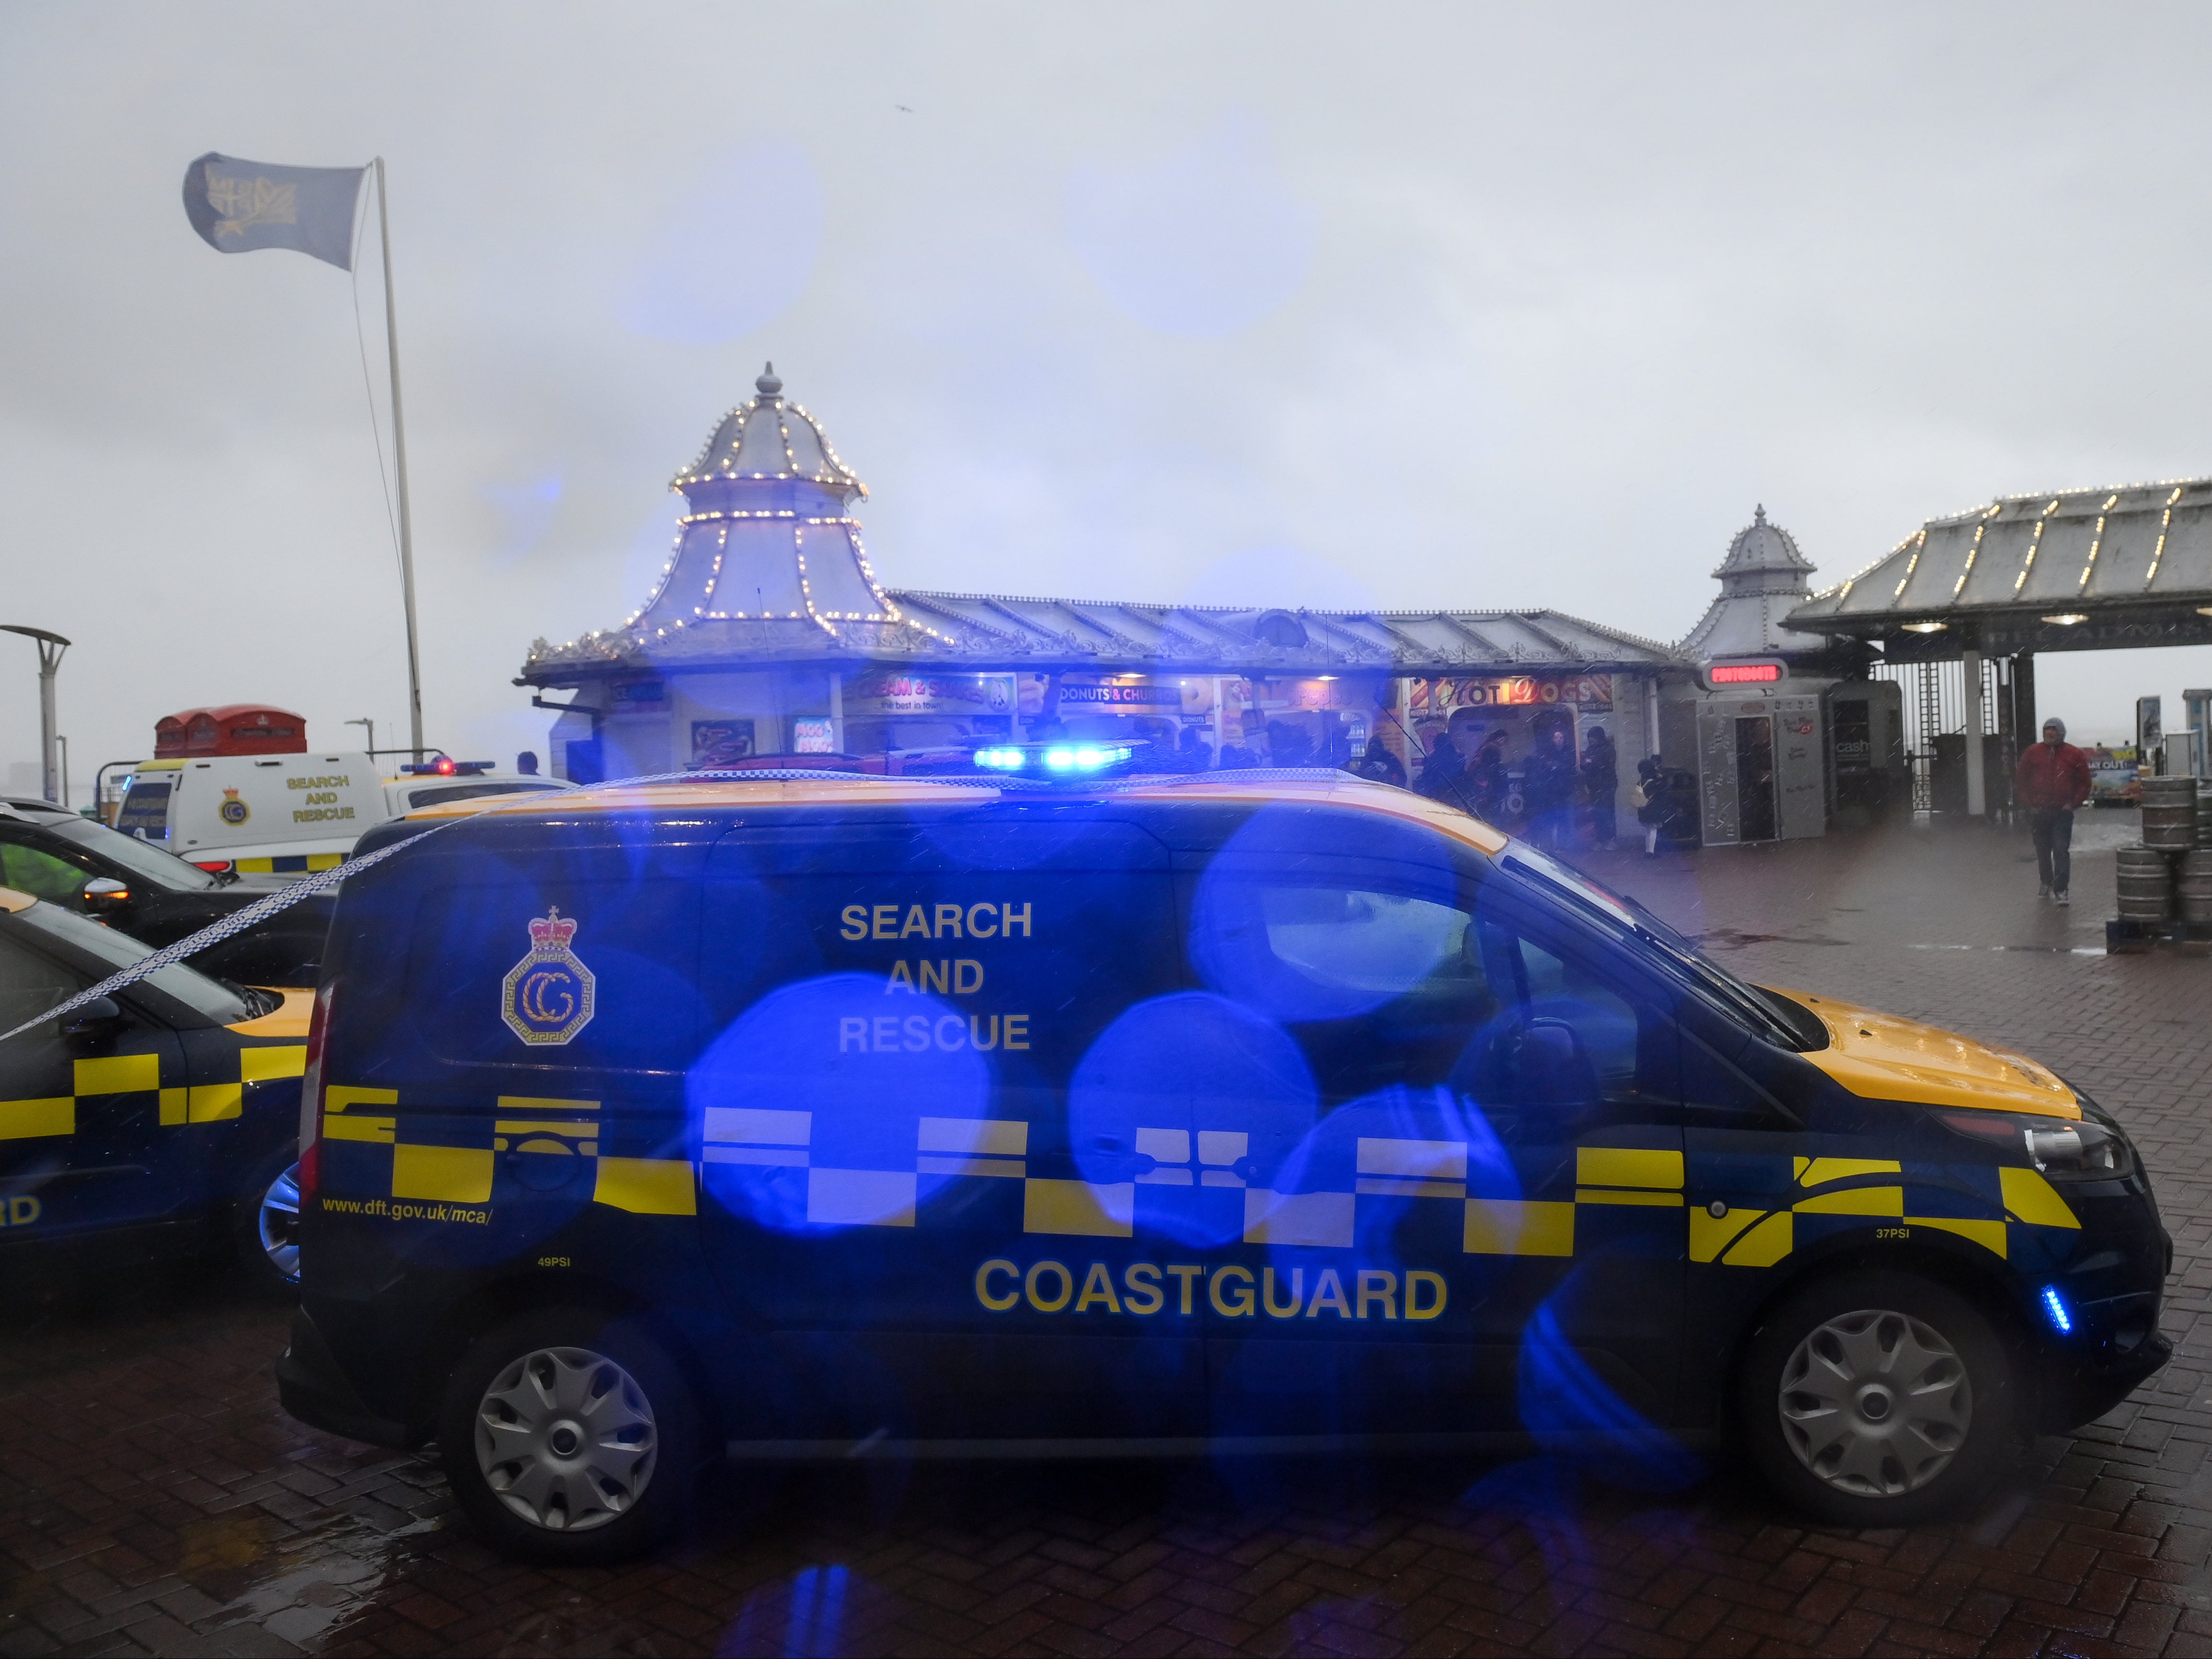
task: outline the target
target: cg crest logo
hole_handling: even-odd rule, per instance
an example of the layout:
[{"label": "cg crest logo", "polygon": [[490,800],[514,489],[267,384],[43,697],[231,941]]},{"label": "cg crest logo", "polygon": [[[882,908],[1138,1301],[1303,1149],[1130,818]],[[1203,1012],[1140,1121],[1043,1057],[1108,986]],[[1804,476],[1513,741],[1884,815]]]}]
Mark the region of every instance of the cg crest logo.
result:
[{"label": "cg crest logo", "polygon": [[222,791],[224,799],[217,809],[218,816],[224,823],[235,827],[246,823],[251,816],[250,805],[239,798],[238,789],[226,788]]},{"label": "cg crest logo", "polygon": [[532,949],[510,969],[502,982],[502,1018],[512,1031],[527,1045],[565,1045],[593,1018],[596,979],[569,948],[579,927],[575,920],[560,918],[557,908],[551,908],[547,916],[527,923]]}]

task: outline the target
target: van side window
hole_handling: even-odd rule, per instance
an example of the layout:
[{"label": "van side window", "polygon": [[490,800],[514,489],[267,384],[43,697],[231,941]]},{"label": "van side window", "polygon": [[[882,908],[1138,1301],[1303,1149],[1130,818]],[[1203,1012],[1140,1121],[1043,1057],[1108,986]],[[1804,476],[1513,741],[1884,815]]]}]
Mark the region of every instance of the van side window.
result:
[{"label": "van side window", "polygon": [[1673,1023],[1660,1007],[1638,1003],[1565,945],[1540,942],[1514,920],[1491,914],[1469,891],[1448,902],[1432,882],[1285,870],[1212,884],[1194,935],[1194,954],[1206,982],[1279,1021],[1293,1032],[1330,1106],[1398,1087],[1419,1091],[1443,1086],[1479,1103],[1505,1139],[1553,1139],[1608,1123],[1668,1119],[1674,1104]]},{"label": "van side window", "polygon": [[0,840],[0,884],[39,898],[76,905],[88,874],[82,868],[43,850]]},{"label": "van side window", "polygon": [[1477,1097],[1505,1141],[1549,1142],[1612,1124],[1672,1122],[1678,1113],[1676,1030],[1670,1013],[1601,973],[1583,953],[1596,947],[1534,938],[1526,928],[1486,916],[1475,923],[1485,959],[1498,983],[1509,988],[1504,1012],[1468,1044],[1455,1070],[1453,1082]]},{"label": "van side window", "polygon": [[0,940],[0,1019],[7,1023],[0,1030],[10,1030],[52,1009],[84,988],[80,977],[9,940]]},{"label": "van side window", "polygon": [[1397,1085],[1426,1088],[1446,1081],[1473,1031],[1497,1019],[1505,1002],[1492,987],[1471,910],[1451,898],[1449,884],[1419,876],[1401,882],[1370,866],[1334,873],[1322,860],[1269,869],[1209,872],[1194,908],[1191,939],[1193,963],[1206,986],[1285,1026],[1297,1036],[1325,1103],[1334,1104]]},{"label": "van side window", "polygon": [[1273,955],[1283,966],[1316,982],[1361,996],[1479,996],[1480,970],[1470,963],[1464,945],[1470,919],[1464,910],[1411,895],[1358,888],[1317,886],[1267,886],[1256,894],[1259,918]]}]

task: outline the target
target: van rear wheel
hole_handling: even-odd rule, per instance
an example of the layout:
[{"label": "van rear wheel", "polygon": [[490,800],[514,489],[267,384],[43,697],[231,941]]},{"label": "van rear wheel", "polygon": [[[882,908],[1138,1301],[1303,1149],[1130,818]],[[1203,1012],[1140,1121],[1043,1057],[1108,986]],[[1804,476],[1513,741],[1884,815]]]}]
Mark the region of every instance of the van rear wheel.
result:
[{"label": "van rear wheel", "polygon": [[1738,1379],[1738,1418],[1752,1458],[1770,1486],[1792,1507],[1826,1522],[1860,1528],[1909,1524],[1972,1503],[1997,1480],[2018,1430],[2018,1393],[2008,1351],[1989,1321],[1962,1297],[1940,1285],[1902,1273],[1859,1273],[1818,1281],[1788,1297],[1763,1321],[1747,1347]]},{"label": "van rear wheel", "polygon": [[690,1389],[667,1355],[630,1322],[585,1310],[556,1310],[521,1316],[481,1338],[465,1354],[449,1382],[439,1431],[443,1463],[458,1502],[486,1540],[508,1555],[550,1565],[594,1565],[627,1559],[649,1547],[684,1517],[701,1461],[697,1411]]}]

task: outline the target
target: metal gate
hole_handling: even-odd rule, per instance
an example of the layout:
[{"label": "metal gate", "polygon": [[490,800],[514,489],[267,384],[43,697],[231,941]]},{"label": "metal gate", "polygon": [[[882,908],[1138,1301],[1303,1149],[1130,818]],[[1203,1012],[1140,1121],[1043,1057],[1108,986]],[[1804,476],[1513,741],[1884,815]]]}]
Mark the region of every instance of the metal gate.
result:
[{"label": "metal gate", "polygon": [[[1963,763],[1966,710],[1963,661],[1874,665],[1869,678],[1899,684],[1904,710],[1905,758],[1911,781],[1911,806],[1916,815],[1927,815],[1943,805],[1954,810],[1961,803],[1949,799],[1957,792],[1939,787],[1951,782],[1948,768]],[[2011,718],[2010,659],[1985,657],[1980,663],[1984,763],[1989,774],[1988,806],[1993,813],[2009,810],[2009,776],[2017,746]],[[1944,775],[1939,777],[1938,755],[1943,756]]]}]

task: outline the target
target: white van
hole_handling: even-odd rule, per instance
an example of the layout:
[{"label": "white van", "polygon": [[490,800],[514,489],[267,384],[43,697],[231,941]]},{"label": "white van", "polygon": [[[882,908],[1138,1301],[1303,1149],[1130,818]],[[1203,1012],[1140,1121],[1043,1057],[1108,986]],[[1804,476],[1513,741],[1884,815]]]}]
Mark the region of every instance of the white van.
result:
[{"label": "white van", "polygon": [[557,780],[457,767],[452,774],[428,772],[388,781],[368,753],[354,751],[159,760],[143,763],[132,774],[115,824],[118,830],[158,844],[204,868],[248,875],[299,875],[337,866],[368,829],[418,808],[479,795],[567,787]]}]

